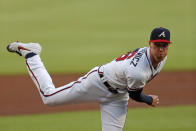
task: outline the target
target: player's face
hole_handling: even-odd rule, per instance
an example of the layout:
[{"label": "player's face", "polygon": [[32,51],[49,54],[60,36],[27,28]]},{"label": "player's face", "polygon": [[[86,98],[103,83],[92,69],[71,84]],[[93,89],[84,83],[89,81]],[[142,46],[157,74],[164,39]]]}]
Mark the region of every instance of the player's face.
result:
[{"label": "player's face", "polygon": [[153,57],[155,61],[160,62],[161,61],[167,56],[169,44],[164,42],[155,43],[151,42],[150,45],[150,50]]}]

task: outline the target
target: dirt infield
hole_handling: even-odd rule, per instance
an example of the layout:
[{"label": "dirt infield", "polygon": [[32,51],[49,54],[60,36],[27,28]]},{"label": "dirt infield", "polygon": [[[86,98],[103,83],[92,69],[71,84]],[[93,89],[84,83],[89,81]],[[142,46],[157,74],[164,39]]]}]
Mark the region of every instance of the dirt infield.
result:
[{"label": "dirt infield", "polygon": [[[0,76],[1,89],[0,94],[0,115],[10,115],[27,114],[46,113],[50,112],[71,111],[96,109],[98,109],[99,105],[95,103],[91,103],[71,105],[66,105],[55,107],[47,107],[43,105],[40,97],[38,92],[29,76],[25,76],[19,75],[21,76]],[[145,87],[144,92],[148,94],[155,94],[159,95],[160,99],[160,106],[181,105],[196,104],[196,71],[191,72],[167,72],[161,73]],[[82,74],[70,74],[68,75],[52,75],[53,81],[57,87],[65,84],[77,79]],[[145,104],[137,103],[131,100],[129,102],[129,108],[142,107],[147,107]]]}]

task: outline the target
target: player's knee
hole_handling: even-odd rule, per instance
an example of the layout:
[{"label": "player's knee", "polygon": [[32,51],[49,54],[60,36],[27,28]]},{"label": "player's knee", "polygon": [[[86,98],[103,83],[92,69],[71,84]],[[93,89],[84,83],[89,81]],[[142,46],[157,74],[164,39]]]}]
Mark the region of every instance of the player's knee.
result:
[{"label": "player's knee", "polygon": [[43,103],[48,106],[55,106],[56,104],[53,100],[47,99],[43,99]]},{"label": "player's knee", "polygon": [[45,105],[53,107],[51,106],[55,106],[55,104],[50,102],[44,102]]}]

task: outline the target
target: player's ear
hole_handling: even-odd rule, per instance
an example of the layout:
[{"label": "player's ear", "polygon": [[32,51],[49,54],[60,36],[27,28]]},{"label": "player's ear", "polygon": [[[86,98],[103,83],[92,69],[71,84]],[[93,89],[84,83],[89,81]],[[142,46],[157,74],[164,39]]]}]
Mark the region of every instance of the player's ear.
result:
[{"label": "player's ear", "polygon": [[153,44],[152,42],[149,42],[149,46],[150,48],[152,43]]}]

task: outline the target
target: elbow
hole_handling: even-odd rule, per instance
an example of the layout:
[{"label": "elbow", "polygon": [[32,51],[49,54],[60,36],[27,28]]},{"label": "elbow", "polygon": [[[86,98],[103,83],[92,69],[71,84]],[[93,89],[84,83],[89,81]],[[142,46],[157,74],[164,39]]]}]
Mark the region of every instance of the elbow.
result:
[{"label": "elbow", "polygon": [[141,88],[140,90],[134,91],[129,91],[128,94],[129,92],[129,97],[136,101],[140,101],[140,97],[142,90]]},{"label": "elbow", "polygon": [[136,101],[140,100],[139,99],[139,97],[137,96],[132,95],[132,96],[129,97]]},{"label": "elbow", "polygon": [[129,97],[135,100],[137,100],[139,97],[139,95],[133,92],[130,93],[129,91]]},{"label": "elbow", "polygon": [[136,101],[140,101],[140,94],[139,94],[132,92],[130,94],[129,92],[129,97]]}]

